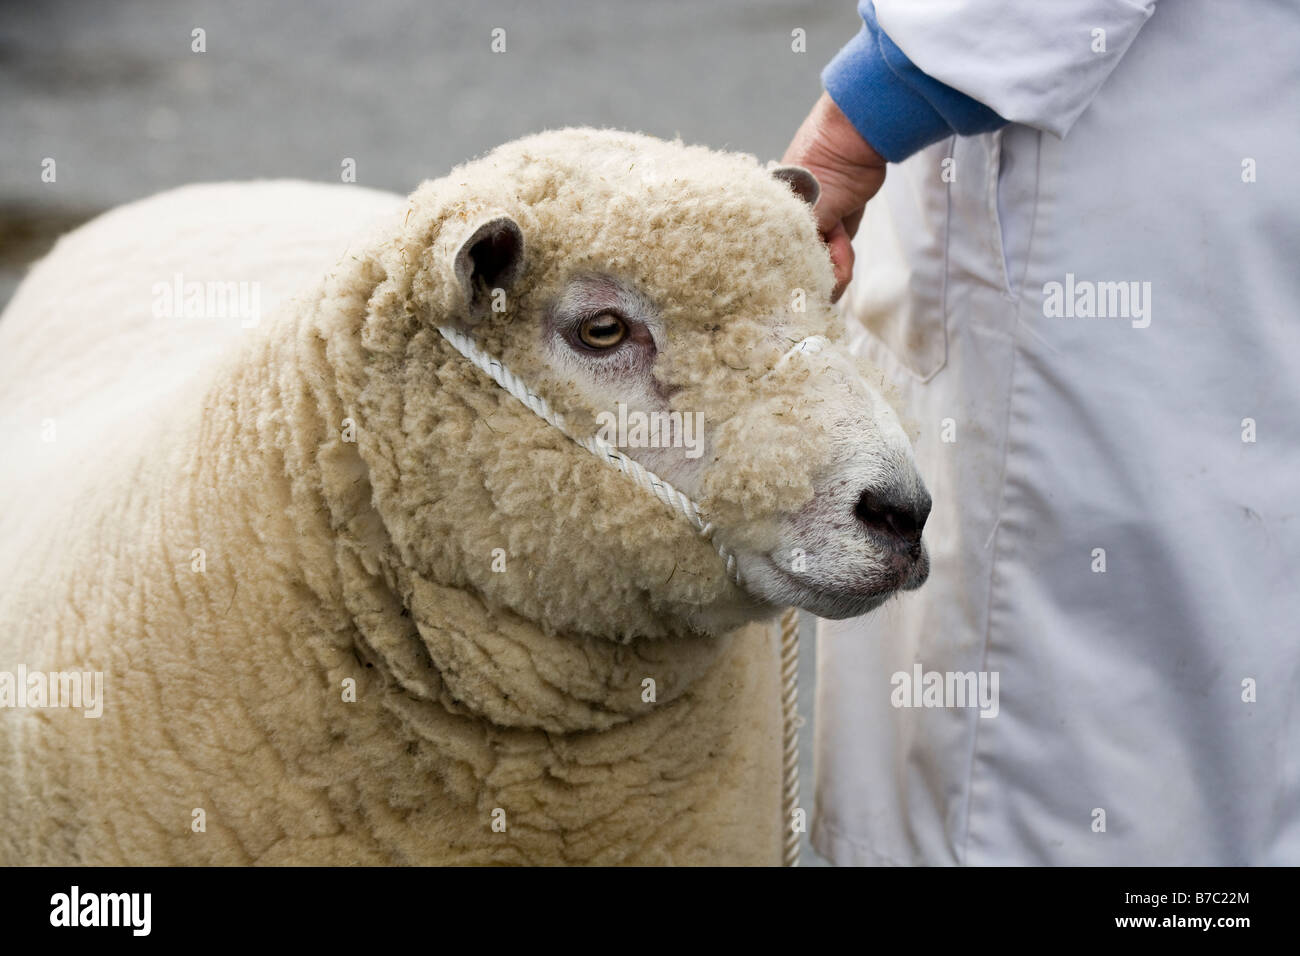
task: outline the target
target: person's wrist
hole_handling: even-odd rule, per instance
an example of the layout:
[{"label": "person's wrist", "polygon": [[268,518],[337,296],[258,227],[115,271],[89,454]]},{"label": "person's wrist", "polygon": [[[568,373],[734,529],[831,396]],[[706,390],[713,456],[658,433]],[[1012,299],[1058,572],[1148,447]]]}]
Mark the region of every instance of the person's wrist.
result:
[{"label": "person's wrist", "polygon": [[835,285],[832,298],[837,299],[850,279],[854,258],[851,243],[866,204],[884,184],[887,162],[861,135],[828,94],[823,93],[798,129],[782,161],[807,168],[820,182],[821,192],[814,210],[819,230],[829,250],[835,275]]},{"label": "person's wrist", "polygon": [[854,212],[873,196],[883,182],[887,162],[861,135],[828,94],[823,92],[801,125],[785,154],[784,162],[806,167],[817,177],[822,187],[822,199],[818,205],[818,217],[823,229],[829,229],[833,221]]},{"label": "person's wrist", "polygon": [[823,92],[815,105],[814,110],[821,135],[817,136],[812,145],[826,153],[824,161],[827,165],[844,165],[860,167],[866,169],[885,169],[887,162],[860,133],[827,92]]}]

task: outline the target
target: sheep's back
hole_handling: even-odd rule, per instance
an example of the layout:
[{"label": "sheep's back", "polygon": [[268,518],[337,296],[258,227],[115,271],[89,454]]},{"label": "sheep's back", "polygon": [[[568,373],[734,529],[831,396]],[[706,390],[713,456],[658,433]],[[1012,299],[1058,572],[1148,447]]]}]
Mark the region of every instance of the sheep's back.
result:
[{"label": "sheep's back", "polygon": [[[50,507],[77,497],[105,466],[172,405],[179,392],[210,375],[221,356],[249,336],[263,334],[278,306],[299,293],[309,293],[340,259],[364,240],[372,223],[401,209],[402,196],[357,187],[286,181],[189,185],[115,209],[70,232],[31,270],[0,319],[0,446],[6,449],[0,475],[0,500],[24,505],[0,511],[1,556],[20,560],[26,541],[50,521]],[[161,284],[175,285],[177,275],[182,283],[246,283],[257,290],[260,320],[255,327],[243,328],[240,317],[158,317]],[[0,574],[10,569],[11,560],[0,560]]]}]

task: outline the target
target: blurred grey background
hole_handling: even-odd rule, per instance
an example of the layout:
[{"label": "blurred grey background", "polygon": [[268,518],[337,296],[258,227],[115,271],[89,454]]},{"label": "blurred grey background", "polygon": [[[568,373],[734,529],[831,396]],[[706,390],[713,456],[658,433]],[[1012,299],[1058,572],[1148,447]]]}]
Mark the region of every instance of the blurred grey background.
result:
[{"label": "blurred grey background", "polygon": [[[187,182],[279,177],[338,182],[344,157],[355,158],[358,184],[402,192],[499,143],[544,128],[572,125],[613,126],[777,159],[818,94],[820,68],[860,27],[853,0],[464,0],[0,0],[0,308],[7,303],[26,269],[60,234],[108,208]],[[815,676],[810,621],[804,620],[800,685],[803,728],[803,805],[811,812],[811,708]],[[41,182],[42,160],[56,160],[57,182]],[[492,52],[493,30],[505,30],[505,53]],[[206,52],[191,51],[195,28],[205,31]],[[802,30],[805,52],[794,52],[795,30]],[[805,844],[804,866],[821,862]]]}]

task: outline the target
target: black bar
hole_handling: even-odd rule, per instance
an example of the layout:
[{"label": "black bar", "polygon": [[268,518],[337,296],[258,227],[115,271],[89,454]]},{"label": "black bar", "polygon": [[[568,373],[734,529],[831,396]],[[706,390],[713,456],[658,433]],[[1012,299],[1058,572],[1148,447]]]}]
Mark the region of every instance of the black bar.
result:
[{"label": "black bar", "polygon": [[[1194,934],[1229,946],[1252,933],[1285,934],[1297,884],[1295,869],[1134,869],[696,870],[361,869],[11,868],[0,871],[0,922],[7,950],[25,940],[41,945],[106,941],[129,945],[198,942],[206,946],[276,940],[335,948],[351,940],[361,945],[410,935],[421,949],[500,944],[511,935],[548,947],[632,946],[634,952],[697,941],[692,925],[735,937],[803,937],[803,948],[840,948],[833,940],[845,932],[860,945],[875,946],[902,933],[916,942],[1085,939],[1185,940]],[[119,926],[53,926],[51,920],[67,922],[75,885],[82,915],[119,912]],[[141,934],[144,897],[102,899],[107,894],[149,894],[148,935]]]}]

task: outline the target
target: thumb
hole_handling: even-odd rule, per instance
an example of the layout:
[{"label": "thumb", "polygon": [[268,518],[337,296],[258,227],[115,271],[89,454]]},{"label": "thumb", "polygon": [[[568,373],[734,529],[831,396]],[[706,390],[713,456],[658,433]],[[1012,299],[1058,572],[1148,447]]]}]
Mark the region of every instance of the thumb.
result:
[{"label": "thumb", "polygon": [[849,233],[842,222],[838,221],[823,236],[829,251],[834,272],[835,284],[832,294],[832,301],[838,300],[852,277],[854,254]]}]

